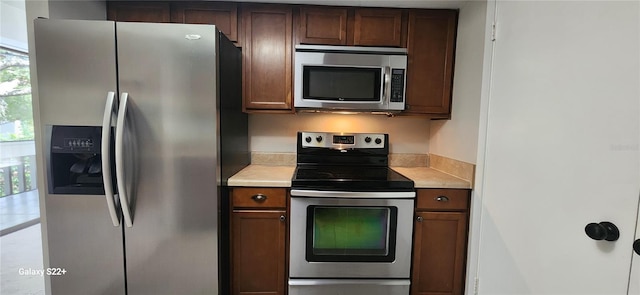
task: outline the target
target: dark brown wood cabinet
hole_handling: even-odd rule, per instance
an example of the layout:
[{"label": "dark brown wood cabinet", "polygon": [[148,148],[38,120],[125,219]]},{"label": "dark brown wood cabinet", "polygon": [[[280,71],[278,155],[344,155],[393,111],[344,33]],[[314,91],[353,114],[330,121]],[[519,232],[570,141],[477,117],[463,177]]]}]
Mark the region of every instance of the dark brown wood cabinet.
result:
[{"label": "dark brown wood cabinet", "polygon": [[435,294],[448,295],[462,295],[464,291],[464,286],[467,240],[468,234],[468,214],[470,198],[470,190],[458,189],[419,189],[417,192],[416,215],[414,237],[413,263],[411,285],[411,295],[431,295]]},{"label": "dark brown wood cabinet", "polygon": [[287,193],[285,188],[232,188],[231,193],[232,202],[231,223],[231,294],[238,295],[253,295],[257,294],[274,295],[284,295],[286,290],[287,266]]},{"label": "dark brown wood cabinet", "polygon": [[359,46],[380,46],[403,47],[402,40],[402,9],[368,8],[360,8],[355,10],[354,33],[354,40],[353,44]]},{"label": "dark brown wood cabinet", "polygon": [[406,31],[403,36],[403,28],[406,22],[402,9],[371,8],[357,8],[322,6],[300,6],[299,11],[299,18],[297,28],[297,44],[338,45],[379,46],[396,47],[404,47]]},{"label": "dark brown wood cabinet", "polygon": [[149,22],[166,23],[170,22],[170,3],[166,2],[140,1],[142,2],[119,1],[107,1],[107,19],[115,21],[136,22]]},{"label": "dark brown wood cabinet", "polygon": [[238,11],[236,3],[220,2],[173,2],[171,6],[171,22],[177,23],[198,24],[213,24],[233,42],[238,42]]},{"label": "dark brown wood cabinet", "polygon": [[292,39],[292,7],[284,5],[256,5],[246,4],[241,7],[242,12],[243,50],[243,98],[245,111],[250,112],[256,110],[276,110],[292,112],[292,52],[293,48]]},{"label": "dark brown wood cabinet", "polygon": [[454,57],[458,14],[457,10],[353,7],[243,3],[208,1],[199,2],[165,1],[108,1],[108,19],[119,21],[164,22],[214,24],[230,39],[243,49],[243,110],[250,113],[257,112],[290,113],[294,112],[293,99],[293,71],[294,29],[296,44],[341,45],[407,47],[408,57],[406,92],[406,114],[425,114],[435,119],[451,118]]},{"label": "dark brown wood cabinet", "polygon": [[457,22],[457,10],[410,10],[409,15],[407,43],[408,57],[406,100],[406,113],[432,114],[434,118],[449,118],[451,111],[454,57]]},{"label": "dark brown wood cabinet", "polygon": [[300,9],[299,23],[297,35],[298,43],[305,44],[343,45],[347,45],[347,23],[348,9],[341,7],[302,6]]}]

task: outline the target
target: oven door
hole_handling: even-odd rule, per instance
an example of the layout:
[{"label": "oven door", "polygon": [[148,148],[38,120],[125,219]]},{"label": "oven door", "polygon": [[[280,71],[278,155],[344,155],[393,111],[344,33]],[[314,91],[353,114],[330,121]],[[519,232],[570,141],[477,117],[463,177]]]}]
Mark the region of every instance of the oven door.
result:
[{"label": "oven door", "polygon": [[414,192],[348,192],[291,190],[290,266],[290,278],[409,278],[411,258],[413,224]]}]

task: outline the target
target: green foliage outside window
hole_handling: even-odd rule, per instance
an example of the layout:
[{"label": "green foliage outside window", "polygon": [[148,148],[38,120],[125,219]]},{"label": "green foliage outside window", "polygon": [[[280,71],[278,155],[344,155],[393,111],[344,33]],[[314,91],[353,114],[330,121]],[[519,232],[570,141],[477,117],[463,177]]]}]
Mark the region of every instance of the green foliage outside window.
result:
[{"label": "green foliage outside window", "polygon": [[32,105],[29,69],[29,59],[26,53],[9,50],[4,48],[0,48],[0,125],[14,123],[14,131],[8,133],[4,132],[0,133],[0,141],[34,140]]}]

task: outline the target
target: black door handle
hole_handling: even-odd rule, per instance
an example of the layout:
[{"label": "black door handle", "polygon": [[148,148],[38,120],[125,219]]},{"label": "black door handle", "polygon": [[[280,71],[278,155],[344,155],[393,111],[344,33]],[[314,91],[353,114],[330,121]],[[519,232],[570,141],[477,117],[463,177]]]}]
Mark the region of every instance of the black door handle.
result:
[{"label": "black door handle", "polygon": [[613,223],[604,221],[599,223],[590,223],[585,227],[585,231],[588,236],[593,239],[596,240],[617,241],[620,235],[618,228]]},{"label": "black door handle", "polygon": [[633,244],[633,248],[636,254],[640,255],[640,239],[636,240]]}]

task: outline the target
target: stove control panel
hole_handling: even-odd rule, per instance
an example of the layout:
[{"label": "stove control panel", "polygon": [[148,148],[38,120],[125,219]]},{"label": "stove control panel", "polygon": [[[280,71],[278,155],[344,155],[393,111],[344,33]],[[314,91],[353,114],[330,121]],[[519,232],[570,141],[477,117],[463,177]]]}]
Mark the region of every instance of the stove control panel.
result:
[{"label": "stove control panel", "polygon": [[301,132],[301,144],[303,148],[309,147],[335,149],[356,149],[379,148],[384,148],[388,141],[387,139],[388,135],[387,134],[367,133],[338,133],[316,132]]}]

